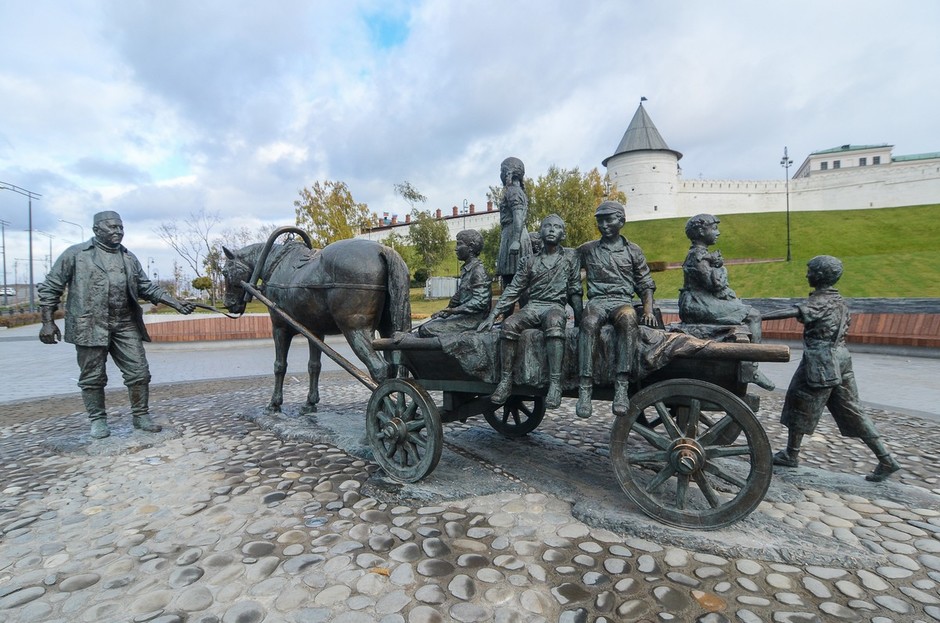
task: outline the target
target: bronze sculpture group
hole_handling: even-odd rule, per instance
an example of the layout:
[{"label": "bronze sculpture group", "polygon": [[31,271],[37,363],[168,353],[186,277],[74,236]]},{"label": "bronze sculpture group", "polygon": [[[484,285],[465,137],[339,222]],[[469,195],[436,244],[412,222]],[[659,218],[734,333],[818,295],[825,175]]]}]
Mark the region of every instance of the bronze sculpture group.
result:
[{"label": "bronze sculpture group", "polygon": [[[576,332],[577,417],[590,417],[595,380],[594,359],[603,327],[613,327],[612,413],[624,417],[630,408],[630,384],[637,374],[641,327],[658,327],[653,298],[656,286],[642,249],[621,234],[626,222],[624,205],[604,200],[594,211],[599,238],[574,249],[564,248],[565,224],[557,214],[543,218],[537,237],[525,230],[528,209],[522,161],[509,157],[500,165],[503,190],[499,203],[502,232],[497,268],[504,290],[491,309],[491,281],[479,259],[483,238],[475,229],[457,235],[456,255],[462,263],[458,290],[445,307],[415,331],[421,339],[475,332],[488,333],[502,316],[498,332],[498,380],[489,401],[502,406],[513,394],[513,372],[523,330],[541,329],[548,373],[545,406],[551,410],[561,404],[569,307]],[[39,339],[54,344],[61,335],[51,318],[67,288],[65,340],[76,344],[81,372],[79,382],[94,438],[109,435],[104,404],[104,361],[109,353],[122,371],[130,395],[134,427],[151,432],[161,430],[148,413],[149,372],[141,342],[148,340],[137,298],[168,304],[184,314],[192,313],[193,305],[176,300],[149,280],[134,255],[120,245],[124,227],[116,212],[95,214],[95,240],[70,248],[60,257],[39,289],[43,324]],[[237,313],[244,308],[245,295],[239,284],[263,279],[266,294],[285,311],[318,309],[308,330],[321,339],[324,334],[343,333],[376,382],[389,376],[390,365],[372,348],[371,337],[377,329],[385,338],[410,329],[407,270],[399,256],[381,245],[357,240],[343,241],[319,251],[297,243],[274,246],[274,235],[267,244],[226,252],[226,307]],[[871,422],[861,409],[845,339],[849,318],[847,307],[833,286],[842,274],[838,259],[822,255],[809,262],[807,277],[814,290],[806,304],[766,315],[762,319],[794,317],[804,324],[804,356],[788,390],[781,420],[789,429],[788,446],[773,456],[774,465],[796,467],[803,435],[814,431],[824,406],[829,408],[843,435],[859,437],[873,450],[879,462],[867,479],[880,482],[899,469]],[[689,219],[685,230],[692,244],[683,266],[684,284],[679,297],[680,318],[690,332],[717,327],[743,328],[749,342],[760,343],[762,316],[738,298],[728,284],[728,274],[720,252],[707,249],[719,238],[718,218],[704,214]],[[275,388],[268,409],[280,410],[287,350],[295,331],[272,315],[276,347]],[[304,413],[317,411],[320,349],[310,341],[310,387]],[[753,382],[772,387],[753,365]],[[582,271],[585,276],[587,297],[583,302]]]}]

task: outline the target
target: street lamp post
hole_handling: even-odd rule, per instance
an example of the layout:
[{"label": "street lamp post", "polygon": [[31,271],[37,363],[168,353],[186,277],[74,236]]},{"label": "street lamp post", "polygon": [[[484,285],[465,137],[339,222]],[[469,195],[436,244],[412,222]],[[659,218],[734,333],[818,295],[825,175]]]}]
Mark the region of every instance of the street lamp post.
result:
[{"label": "street lamp post", "polygon": [[35,306],[34,277],[32,259],[33,255],[32,242],[32,234],[33,230],[32,223],[32,211],[31,204],[33,199],[39,199],[41,195],[9,183],[0,181],[0,190],[9,190],[28,197],[28,220],[29,242],[29,312],[35,312]]},{"label": "street lamp post", "polygon": [[75,226],[79,228],[81,232],[81,238],[80,242],[84,242],[85,239],[84,234],[84,228],[82,225],[60,218],[59,221],[68,224]]},{"label": "street lamp post", "polygon": [[40,230],[36,230],[36,233],[48,237],[49,241],[49,250],[47,266],[47,272],[51,271],[52,261],[52,240],[54,237],[53,235],[46,232]]},{"label": "street lamp post", "polygon": [[7,221],[0,219],[0,246],[2,246],[3,256],[3,263],[2,267],[3,273],[3,304],[7,305],[8,301],[7,288],[6,259],[7,251],[5,244],[5,226],[11,224]]},{"label": "street lamp post", "polygon": [[785,182],[786,204],[786,220],[787,242],[787,248],[786,261],[791,262],[791,248],[790,225],[789,192],[789,168],[793,162],[789,157],[787,148],[785,145],[783,156],[780,162],[781,166],[785,168]]}]

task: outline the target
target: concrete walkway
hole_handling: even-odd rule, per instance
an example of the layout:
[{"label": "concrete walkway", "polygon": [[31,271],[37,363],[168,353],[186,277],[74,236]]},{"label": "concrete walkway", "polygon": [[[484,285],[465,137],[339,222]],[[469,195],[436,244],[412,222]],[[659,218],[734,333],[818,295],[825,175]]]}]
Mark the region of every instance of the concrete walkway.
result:
[{"label": "concrete walkway", "polygon": [[[899,412],[940,420],[940,358],[936,350],[867,348],[852,347],[854,366],[863,403],[874,408],[889,408]],[[39,324],[11,329],[0,329],[0,403],[53,395],[76,393],[77,368],[74,347],[68,344],[46,345],[38,341]],[[220,342],[146,344],[154,385],[187,381],[273,375],[274,349],[272,340],[243,340]],[[761,370],[773,380],[781,392],[785,391],[802,354],[799,343],[791,343],[791,362],[784,364],[762,364]],[[299,337],[294,340],[288,362],[288,374],[306,375],[308,349],[305,340]],[[363,367],[341,336],[327,337],[327,343],[351,361]],[[120,387],[120,373],[109,360],[109,389]],[[334,362],[323,356],[324,371],[342,370]]]},{"label": "concrete walkway", "polygon": [[[612,417],[605,402],[588,421],[573,416],[574,400],[568,399],[525,439],[503,438],[478,418],[445,425],[441,464],[421,482],[405,486],[382,477],[362,439],[362,419],[369,392],[342,371],[323,374],[321,410],[313,421],[295,414],[305,395],[306,346],[299,342],[289,365],[299,374],[285,386],[285,415],[265,415],[273,353],[270,342],[148,346],[154,377],[153,410],[165,431],[149,435],[130,428],[126,399],[108,402],[112,437],[91,441],[73,378],[77,369],[72,345],[41,345],[35,326],[0,333],[0,623],[61,623],[79,621],[178,623],[589,623],[676,621],[700,623],[798,623],[844,621],[927,623],[940,621],[940,427],[935,396],[940,360],[858,353],[855,360],[864,399],[895,403],[914,397],[911,409],[870,407],[904,469],[884,484],[864,481],[874,462],[859,442],[841,437],[828,417],[805,443],[799,469],[776,468],[764,501],[745,520],[715,531],[676,529],[645,517],[621,492],[610,467]],[[758,417],[775,449],[786,439],[778,418],[782,394],[763,393]],[[795,363],[762,366],[782,386]],[[121,392],[120,375],[113,372],[110,390]]]}]

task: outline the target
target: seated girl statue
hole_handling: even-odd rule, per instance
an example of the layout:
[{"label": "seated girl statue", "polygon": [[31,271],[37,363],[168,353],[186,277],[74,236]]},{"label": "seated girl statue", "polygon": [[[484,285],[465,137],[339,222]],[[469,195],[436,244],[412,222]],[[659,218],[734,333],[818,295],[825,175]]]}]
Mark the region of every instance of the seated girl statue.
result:
[{"label": "seated girl statue", "polygon": [[679,315],[682,322],[689,324],[735,325],[744,324],[751,334],[751,341],[758,344],[761,340],[761,313],[740,300],[728,284],[728,275],[720,251],[709,252],[708,247],[715,244],[720,234],[718,227],[719,219],[711,214],[700,214],[688,219],[685,231],[692,244],[683,265],[684,286],[680,291],[679,302]]},{"label": "seated girl statue", "polygon": [[[708,247],[715,244],[720,235],[718,218],[709,214],[700,214],[688,219],[685,231],[692,244],[683,265],[684,286],[680,291],[678,303],[680,320],[685,324],[724,325],[745,325],[750,335],[751,343],[761,343],[761,314],[757,309],[744,303],[728,285],[728,274],[720,251],[709,252]],[[755,363],[746,367],[751,380],[766,389],[773,389],[775,384],[758,371]]]}]

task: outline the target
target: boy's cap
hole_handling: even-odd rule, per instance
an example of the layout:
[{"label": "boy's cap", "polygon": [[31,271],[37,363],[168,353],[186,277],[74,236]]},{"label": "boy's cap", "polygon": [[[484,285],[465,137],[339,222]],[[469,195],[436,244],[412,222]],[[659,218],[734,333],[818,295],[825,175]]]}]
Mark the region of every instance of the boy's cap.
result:
[{"label": "boy's cap", "polygon": [[617,214],[625,218],[625,209],[623,205],[616,201],[603,201],[597,208],[595,212],[595,216],[598,216],[612,214]]}]

